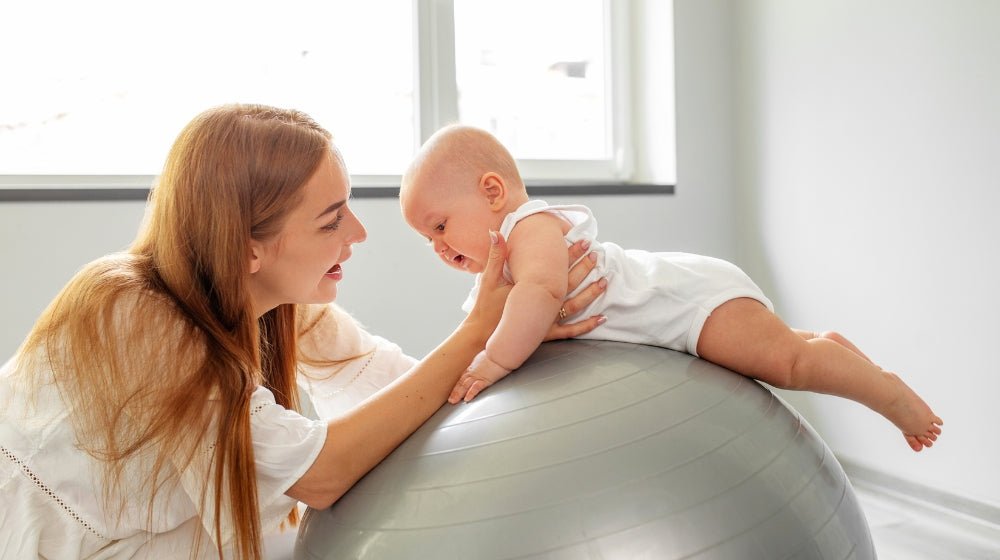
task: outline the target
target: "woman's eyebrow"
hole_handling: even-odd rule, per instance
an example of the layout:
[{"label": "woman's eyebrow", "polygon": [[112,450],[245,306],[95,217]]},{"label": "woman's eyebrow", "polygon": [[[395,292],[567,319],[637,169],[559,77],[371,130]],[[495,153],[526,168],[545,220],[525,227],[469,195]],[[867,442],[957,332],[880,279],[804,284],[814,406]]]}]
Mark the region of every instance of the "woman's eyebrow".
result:
[{"label": "woman's eyebrow", "polygon": [[321,212],[315,219],[318,219],[329,213],[336,211],[346,203],[346,199],[332,204]]}]

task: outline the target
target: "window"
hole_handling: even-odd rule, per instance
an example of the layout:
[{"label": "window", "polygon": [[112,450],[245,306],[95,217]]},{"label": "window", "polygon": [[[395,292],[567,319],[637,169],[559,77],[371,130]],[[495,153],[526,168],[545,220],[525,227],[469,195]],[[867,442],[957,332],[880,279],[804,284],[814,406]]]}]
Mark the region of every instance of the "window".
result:
[{"label": "window", "polygon": [[0,174],[157,175],[175,135],[195,114],[212,105],[229,102],[257,102],[303,109],[331,130],[355,173],[369,174],[398,169],[412,152],[414,115],[413,110],[412,3],[407,0],[373,0],[350,2],[287,0],[282,2],[181,0],[153,4],[128,0],[101,0],[90,2],[44,1],[10,3],[0,44],[6,76],[0,106]]},{"label": "window", "polygon": [[5,75],[0,98],[0,175],[9,186],[12,177],[62,176],[61,182],[93,187],[93,177],[144,178],[156,175],[176,134],[192,116],[211,105],[229,102],[257,102],[304,109],[332,132],[358,184],[391,184],[387,177],[400,175],[419,143],[440,126],[457,120],[490,129],[511,149],[529,179],[628,180],[631,172],[629,114],[627,110],[630,2],[613,0],[376,0],[330,2],[323,0],[252,0],[207,2],[188,0],[151,4],[120,0],[41,0],[4,6],[5,31],[0,36],[0,59]]},{"label": "window", "polygon": [[529,176],[547,178],[621,178],[620,162],[615,161],[616,122],[624,116],[615,110],[617,100],[611,91],[613,46],[610,23],[620,12],[612,13],[612,4],[599,0],[510,0],[503,2],[487,0],[455,0],[454,5],[454,39],[446,44],[454,48],[457,120],[489,129],[509,148]]}]

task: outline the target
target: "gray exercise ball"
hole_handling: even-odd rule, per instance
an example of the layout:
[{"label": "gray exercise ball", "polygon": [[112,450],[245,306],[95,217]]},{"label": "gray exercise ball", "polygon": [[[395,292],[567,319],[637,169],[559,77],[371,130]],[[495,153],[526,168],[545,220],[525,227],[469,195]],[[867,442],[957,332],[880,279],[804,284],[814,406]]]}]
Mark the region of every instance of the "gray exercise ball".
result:
[{"label": "gray exercise ball", "polygon": [[447,405],[328,510],[307,510],[295,547],[296,559],[448,559],[477,560],[521,558],[574,559],[731,559],[748,560],[876,558],[870,532],[848,479],[831,451],[799,414],[759,383],[692,356],[656,347],[610,342],[574,340],[544,344],[526,364],[467,404]]}]

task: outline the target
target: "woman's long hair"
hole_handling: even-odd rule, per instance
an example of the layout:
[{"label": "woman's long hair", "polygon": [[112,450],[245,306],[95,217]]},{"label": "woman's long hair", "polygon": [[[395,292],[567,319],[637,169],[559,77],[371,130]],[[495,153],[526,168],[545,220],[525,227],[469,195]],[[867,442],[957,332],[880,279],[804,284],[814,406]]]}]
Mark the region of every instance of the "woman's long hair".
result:
[{"label": "woman's long hair", "polygon": [[121,493],[125,472],[142,462],[151,504],[147,522],[152,524],[154,496],[167,484],[180,484],[168,474],[202,464],[207,501],[200,509],[212,518],[221,557],[225,518],[234,530],[232,549],[238,558],[260,558],[262,537],[250,427],[250,397],[259,384],[271,389],[280,405],[297,409],[295,305],[281,305],[257,319],[248,288],[251,239],[268,240],[277,236],[287,215],[302,199],[301,188],[332,149],[330,134],[301,112],[256,105],[227,105],[201,113],[179,134],[153,191],[144,225],[128,252],[100,259],[77,274],[42,315],[19,354],[28,359],[41,354],[69,408],[82,449],[105,462],[106,503],[121,514],[126,502]]}]

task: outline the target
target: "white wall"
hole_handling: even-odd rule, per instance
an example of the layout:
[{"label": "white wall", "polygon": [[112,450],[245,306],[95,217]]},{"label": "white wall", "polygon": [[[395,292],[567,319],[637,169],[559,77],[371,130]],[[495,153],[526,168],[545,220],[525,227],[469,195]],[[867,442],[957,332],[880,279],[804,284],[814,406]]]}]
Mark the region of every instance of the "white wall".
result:
[{"label": "white wall", "polygon": [[795,394],[789,397],[841,458],[960,496],[1000,506],[1000,450],[993,444],[1000,421],[1000,371],[995,350],[1000,334],[1000,261],[998,257],[1000,190],[1000,3],[993,0],[911,0],[847,1],[733,0],[736,47],[740,215],[739,256],[746,269],[763,284],[787,322],[804,328],[841,330],[881,365],[902,375],[945,420],[945,435],[934,448],[915,456],[891,425],[859,405],[831,397]]},{"label": "white wall", "polygon": [[104,203],[0,203],[0,309],[4,318],[0,323],[0,364],[10,357],[27,334],[37,317],[74,273],[88,262],[110,252],[123,250],[133,238],[143,217],[144,204],[140,202],[108,202]]}]

